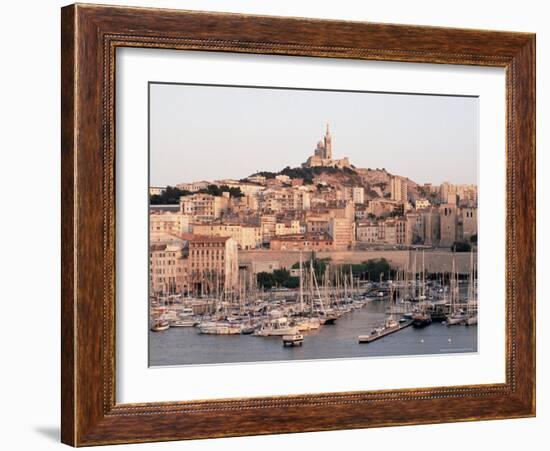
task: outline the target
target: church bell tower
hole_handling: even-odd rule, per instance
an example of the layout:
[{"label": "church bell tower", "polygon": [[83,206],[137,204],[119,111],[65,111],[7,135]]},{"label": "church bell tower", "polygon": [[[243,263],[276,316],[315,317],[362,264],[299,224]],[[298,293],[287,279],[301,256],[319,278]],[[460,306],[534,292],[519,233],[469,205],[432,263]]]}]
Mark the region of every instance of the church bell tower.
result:
[{"label": "church bell tower", "polygon": [[324,147],[325,153],[324,158],[327,159],[332,159],[332,147],[331,136],[329,128],[329,124],[327,123],[326,131],[324,139]]}]

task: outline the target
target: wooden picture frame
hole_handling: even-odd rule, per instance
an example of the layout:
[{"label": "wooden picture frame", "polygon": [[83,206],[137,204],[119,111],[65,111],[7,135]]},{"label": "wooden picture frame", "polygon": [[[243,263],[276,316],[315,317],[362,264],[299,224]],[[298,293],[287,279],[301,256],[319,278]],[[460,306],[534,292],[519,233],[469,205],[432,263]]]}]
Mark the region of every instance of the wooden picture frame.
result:
[{"label": "wooden picture frame", "polygon": [[[77,446],[281,433],[525,417],[535,416],[535,38],[534,34],[275,17],[75,4],[62,8],[62,345],[62,442]],[[114,127],[115,51],[119,46],[301,56],[502,67],[506,69],[506,163],[506,278],[506,382],[501,384],[408,389],[254,398],[166,402],[139,404],[118,404],[115,399],[115,156]]]}]

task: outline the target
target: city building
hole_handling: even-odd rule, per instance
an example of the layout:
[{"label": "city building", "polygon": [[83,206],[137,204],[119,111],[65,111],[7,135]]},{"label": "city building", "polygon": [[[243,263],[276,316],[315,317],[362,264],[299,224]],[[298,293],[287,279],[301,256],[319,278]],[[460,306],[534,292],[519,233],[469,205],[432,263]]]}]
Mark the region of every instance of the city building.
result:
[{"label": "city building", "polygon": [[178,239],[179,242],[151,244],[149,250],[149,285],[151,294],[166,294],[181,293],[188,289],[188,264],[186,243]]},{"label": "city building", "polygon": [[352,190],[352,200],[354,204],[363,204],[365,199],[364,194],[364,188],[362,187],[353,187]]},{"label": "city building", "polygon": [[374,220],[357,222],[356,231],[357,241],[361,243],[374,244],[401,245],[410,245],[411,241],[407,233],[407,218],[390,218],[383,220]]},{"label": "city building", "polygon": [[340,218],[332,217],[329,222],[329,233],[332,238],[334,250],[335,249],[341,250],[353,248],[355,241],[355,223],[352,219],[344,218]]},{"label": "city building", "polygon": [[254,249],[260,247],[262,242],[261,227],[247,224],[231,223],[213,223],[202,223],[192,224],[192,233],[198,235],[213,237],[231,237],[237,244],[239,249],[244,250]]},{"label": "city building", "polygon": [[265,187],[254,183],[249,183],[231,179],[223,179],[221,180],[215,180],[212,184],[217,185],[215,186],[221,187],[225,186],[229,188],[237,188],[246,196],[255,196],[261,191],[265,190]]},{"label": "city building", "polygon": [[295,251],[301,250],[302,251],[325,251],[333,249],[333,241],[329,235],[325,234],[299,234],[297,235],[288,235],[276,237],[271,240],[270,249],[276,251],[294,250]]},{"label": "city building", "polygon": [[189,285],[192,292],[197,293],[213,293],[218,292],[222,289],[228,292],[235,291],[238,287],[238,249],[237,242],[230,237],[220,237],[204,236],[192,234],[184,237],[188,242],[188,251]]},{"label": "city building", "polygon": [[189,216],[178,212],[167,211],[151,210],[149,217],[149,234],[151,242],[166,241],[166,236],[171,235],[178,235],[183,233],[187,233],[190,231],[189,224]]},{"label": "city building", "polygon": [[210,182],[206,181],[198,181],[194,182],[177,184],[176,187],[181,190],[192,192],[196,192],[200,190],[205,189],[209,186]]},{"label": "city building", "polygon": [[247,195],[239,197],[230,197],[230,208],[233,213],[237,213],[241,212],[246,213],[253,212],[257,212],[259,208],[259,204],[257,196],[253,195]]},{"label": "city building", "polygon": [[370,214],[371,214],[368,209],[368,203],[364,203],[362,204],[356,204],[355,207],[355,219],[360,221],[363,220],[368,219]]},{"label": "city building", "polygon": [[268,244],[273,237],[275,236],[275,232],[277,220],[275,215],[261,215],[260,220],[260,224],[262,239],[262,244]]},{"label": "city building", "polygon": [[260,205],[263,210],[274,212],[278,212],[304,210],[310,210],[310,200],[311,196],[310,192],[300,188],[280,188],[278,189],[269,189],[261,193],[260,200],[261,198]]},{"label": "city building", "polygon": [[396,213],[403,210],[403,203],[395,200],[392,200],[380,198],[378,199],[373,199],[368,202],[368,206],[366,211],[367,215],[371,214],[378,217],[390,214]]},{"label": "city building", "polygon": [[275,178],[276,179],[283,183],[291,184],[290,183],[291,179],[288,175],[276,175]]},{"label": "city building", "polygon": [[275,226],[275,236],[286,235],[293,235],[301,233],[301,225],[299,220],[289,220],[281,222],[277,222]]},{"label": "city building", "polygon": [[430,203],[427,199],[423,199],[417,199],[415,202],[415,208],[416,210],[429,208],[431,204]]},{"label": "city building", "polygon": [[378,225],[377,221],[362,221],[356,223],[356,235],[357,241],[361,243],[366,243],[373,244],[379,242],[378,229]]},{"label": "city building", "polygon": [[441,201],[444,205],[446,203],[448,204],[457,205],[457,187],[449,182],[443,182],[440,186],[439,192]]},{"label": "city building", "polygon": [[408,246],[412,244],[407,233],[407,221],[405,217],[401,217],[395,219],[396,244],[400,246]]},{"label": "city building", "polygon": [[191,217],[193,222],[207,222],[220,219],[225,212],[227,212],[229,205],[229,196],[215,196],[208,194],[194,194],[187,196],[182,196],[180,199],[180,213],[188,215]]},{"label": "city building", "polygon": [[363,204],[365,199],[364,192],[364,188],[359,186],[355,187],[344,187],[342,191],[338,190],[337,193],[336,200],[341,200],[350,201],[356,204]]},{"label": "city building", "polygon": [[158,187],[149,187],[149,194],[150,196],[155,195],[161,195],[166,189],[166,187],[160,187],[156,186]]},{"label": "city building", "polygon": [[467,205],[477,205],[478,200],[478,196],[477,185],[470,184],[468,185],[456,185],[456,192],[460,203]]},{"label": "city building", "polygon": [[329,233],[329,220],[327,216],[308,216],[306,220],[306,232],[312,234]]},{"label": "city building", "polygon": [[408,192],[407,181],[400,177],[394,176],[390,179],[390,199],[401,202],[407,202],[408,198]]},{"label": "city building", "polygon": [[257,175],[252,175],[246,178],[250,182],[262,185],[265,184],[266,180],[266,178],[265,176]]}]

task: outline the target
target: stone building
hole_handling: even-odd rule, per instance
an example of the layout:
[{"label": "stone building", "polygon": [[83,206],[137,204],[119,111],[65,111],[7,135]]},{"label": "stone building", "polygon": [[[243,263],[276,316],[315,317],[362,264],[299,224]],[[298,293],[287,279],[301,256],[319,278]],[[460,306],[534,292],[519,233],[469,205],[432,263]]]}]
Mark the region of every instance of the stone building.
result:
[{"label": "stone building", "polygon": [[323,233],[328,233],[329,229],[329,221],[328,217],[314,216],[308,216],[306,220],[306,233],[316,234]]},{"label": "stone building", "polygon": [[310,210],[310,205],[311,193],[299,187],[297,188],[287,188],[271,189],[264,191],[261,195],[261,207],[264,211],[275,212],[275,213],[289,211]]},{"label": "stone building", "polygon": [[430,207],[430,203],[429,200],[425,199],[421,198],[423,199],[416,199],[415,204],[415,209],[418,210],[422,209],[426,209]]},{"label": "stone building", "polygon": [[457,203],[457,187],[449,182],[444,182],[440,185],[439,192],[440,198],[442,203],[444,204],[446,203],[456,205]]},{"label": "stone building", "polygon": [[189,283],[191,290],[196,293],[213,293],[223,289],[226,291],[233,291],[237,289],[238,283],[238,252],[237,243],[232,237],[216,237],[196,235],[187,235],[189,252],[188,253]]},{"label": "stone building", "polygon": [[205,181],[196,181],[194,182],[177,184],[176,187],[179,189],[186,191],[192,192],[196,192],[203,189],[206,189],[210,183],[211,182]]},{"label": "stone building", "polygon": [[262,244],[267,244],[270,242],[271,238],[275,236],[275,232],[277,220],[275,215],[267,215],[263,214],[260,218],[260,224],[262,240]]},{"label": "stone building", "polygon": [[378,225],[377,221],[361,221],[356,223],[356,232],[357,242],[373,244],[379,242],[378,233]]},{"label": "stone building", "polygon": [[408,188],[407,181],[400,177],[395,176],[390,179],[390,195],[391,199],[400,202],[407,202],[408,198]]},{"label": "stone building", "polygon": [[332,217],[329,222],[329,233],[332,238],[334,249],[339,250],[352,249],[355,243],[355,221],[347,218],[340,218]]},{"label": "stone building", "polygon": [[262,242],[261,227],[247,224],[235,223],[221,223],[210,223],[204,224],[202,223],[192,224],[192,230],[193,234],[212,237],[230,237],[235,240],[239,249],[244,250],[254,249],[260,247]]},{"label": "stone building", "polygon": [[436,208],[430,208],[420,212],[422,220],[423,236],[423,244],[430,246],[439,246],[441,237],[441,219],[440,210]]},{"label": "stone building", "polygon": [[189,216],[178,212],[165,211],[151,210],[149,217],[149,226],[150,238],[152,242],[156,242],[163,237],[167,235],[175,235],[189,232]]},{"label": "stone building", "polygon": [[149,251],[149,285],[151,294],[171,294],[184,292],[188,286],[188,264],[186,243],[180,240],[179,242],[167,243],[151,244]]},{"label": "stone building", "polygon": [[285,220],[287,221],[277,222],[275,226],[275,236],[286,235],[293,235],[301,233],[301,225],[299,220]]},{"label": "stone building", "polygon": [[305,251],[325,251],[333,249],[333,239],[327,234],[298,234],[296,235],[291,235],[279,236],[272,239],[270,245],[270,249],[274,251],[298,250]]},{"label": "stone building", "polygon": [[477,233],[477,208],[472,208],[469,207],[465,208],[460,208],[460,221],[462,224],[462,237],[464,241],[469,241],[471,237]]},{"label": "stone building", "polygon": [[350,167],[351,165],[347,157],[340,159],[333,159],[332,138],[329,128],[329,124],[327,123],[326,132],[322,140],[318,142],[313,155],[308,158],[306,162],[301,165],[308,168],[314,167],[334,167],[341,168]]},{"label": "stone building", "polygon": [[457,238],[457,209],[455,204],[447,203],[443,204],[439,207],[440,219],[440,238],[439,245],[442,247],[451,247]]},{"label": "stone building", "polygon": [[192,218],[193,222],[209,222],[221,218],[223,214],[227,212],[229,205],[229,196],[215,196],[208,194],[202,194],[201,193],[180,197],[180,213],[188,215]]}]

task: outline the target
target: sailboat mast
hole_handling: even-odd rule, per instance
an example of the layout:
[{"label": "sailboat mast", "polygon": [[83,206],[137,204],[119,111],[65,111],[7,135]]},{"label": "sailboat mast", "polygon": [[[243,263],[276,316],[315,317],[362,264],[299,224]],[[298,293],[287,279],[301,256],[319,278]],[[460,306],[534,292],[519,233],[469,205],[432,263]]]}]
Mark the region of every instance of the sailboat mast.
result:
[{"label": "sailboat mast", "polygon": [[299,263],[299,293],[300,307],[300,311],[303,312],[304,310],[304,303],[303,286],[303,282],[302,261],[302,253],[300,250]]}]

